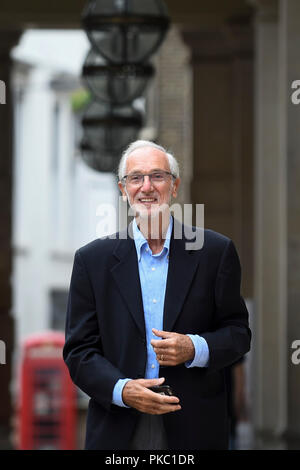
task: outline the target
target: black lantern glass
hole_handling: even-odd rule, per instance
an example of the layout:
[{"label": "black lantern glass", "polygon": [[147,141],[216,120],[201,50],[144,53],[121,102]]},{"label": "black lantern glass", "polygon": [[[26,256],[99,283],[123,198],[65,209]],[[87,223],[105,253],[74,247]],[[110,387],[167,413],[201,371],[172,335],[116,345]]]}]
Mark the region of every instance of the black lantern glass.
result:
[{"label": "black lantern glass", "polygon": [[[87,162],[88,159],[95,161],[99,168],[101,166],[110,168],[114,158],[119,159],[124,148],[128,146],[130,142],[136,140],[138,133],[142,126],[143,118],[141,111],[137,110],[133,106],[121,107],[111,107],[94,101],[89,107],[82,120],[83,132],[83,138],[81,144],[81,149],[83,152],[83,159]],[[108,169],[100,171],[113,171]]]},{"label": "black lantern glass", "polygon": [[133,100],[143,95],[151,77],[154,75],[154,67],[150,64],[110,64],[93,49],[91,49],[86,58],[82,71],[82,76],[85,84],[89,89],[97,100],[115,105],[124,105],[132,103]]},{"label": "black lantern glass", "polygon": [[85,162],[87,166],[99,172],[108,173],[117,173],[120,157],[118,156],[105,154],[96,148],[94,148],[86,142],[82,140],[81,146],[80,144],[82,160]]},{"label": "black lantern glass", "polygon": [[91,0],[83,12],[82,20],[84,28],[92,45],[97,49],[100,54],[110,62],[119,64],[126,63],[140,63],[145,61],[157,50],[164,38],[169,26],[169,19],[166,7],[163,0]]}]

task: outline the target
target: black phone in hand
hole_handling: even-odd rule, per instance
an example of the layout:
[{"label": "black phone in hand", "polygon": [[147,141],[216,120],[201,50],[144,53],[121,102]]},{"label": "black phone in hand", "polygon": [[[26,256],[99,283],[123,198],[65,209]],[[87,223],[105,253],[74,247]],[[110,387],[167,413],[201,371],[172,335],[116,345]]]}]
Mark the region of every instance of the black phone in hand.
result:
[{"label": "black phone in hand", "polygon": [[155,386],[149,387],[149,391],[150,390],[156,393],[163,394],[161,395],[173,396],[173,393],[171,387],[168,385],[157,385]]}]

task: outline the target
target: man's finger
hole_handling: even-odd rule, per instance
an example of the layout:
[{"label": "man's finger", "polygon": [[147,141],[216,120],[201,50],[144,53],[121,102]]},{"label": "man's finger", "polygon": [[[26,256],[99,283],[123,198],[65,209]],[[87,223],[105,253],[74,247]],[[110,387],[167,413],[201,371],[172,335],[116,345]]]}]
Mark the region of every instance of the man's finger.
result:
[{"label": "man's finger", "polygon": [[152,330],[156,337],[157,336],[163,338],[168,338],[170,337],[175,334],[171,332],[167,332],[162,330],[158,330],[154,328],[152,328]]},{"label": "man's finger", "polygon": [[165,380],[164,376],[159,378],[151,379],[138,379],[138,382],[143,386],[147,388],[157,385],[161,385]]},{"label": "man's finger", "polygon": [[170,343],[166,340],[167,341],[157,340],[151,340],[150,343],[155,349],[164,350],[170,347]]}]

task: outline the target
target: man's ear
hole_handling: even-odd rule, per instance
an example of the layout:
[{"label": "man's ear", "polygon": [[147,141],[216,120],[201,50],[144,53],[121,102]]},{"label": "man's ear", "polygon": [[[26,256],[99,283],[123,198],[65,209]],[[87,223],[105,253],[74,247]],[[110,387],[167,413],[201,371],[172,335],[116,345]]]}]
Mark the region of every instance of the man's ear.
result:
[{"label": "man's ear", "polygon": [[127,201],[127,197],[124,186],[123,185],[119,180],[118,185],[120,190],[122,194],[122,197],[124,202]]},{"label": "man's ear", "polygon": [[176,198],[177,196],[178,187],[179,187],[181,181],[180,178],[178,178],[174,181],[172,191],[172,197]]}]

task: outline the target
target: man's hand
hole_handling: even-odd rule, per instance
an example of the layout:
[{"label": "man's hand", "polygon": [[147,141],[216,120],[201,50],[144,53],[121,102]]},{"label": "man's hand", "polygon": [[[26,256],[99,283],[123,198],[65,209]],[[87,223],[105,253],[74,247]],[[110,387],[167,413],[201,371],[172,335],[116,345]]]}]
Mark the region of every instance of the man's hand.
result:
[{"label": "man's hand", "polygon": [[126,405],[134,408],[141,412],[155,415],[159,415],[180,410],[179,399],[174,396],[169,396],[161,395],[150,390],[147,388],[156,385],[160,385],[165,381],[164,377],[159,379],[137,379],[128,381],[125,385],[122,392],[122,397],[123,401]]},{"label": "man's hand", "polygon": [[160,331],[153,328],[152,330],[155,335],[162,338],[164,340],[151,340],[151,344],[156,354],[157,359],[160,365],[165,366],[175,366],[190,360],[194,359],[195,351],[193,343],[189,336],[172,332]]}]

